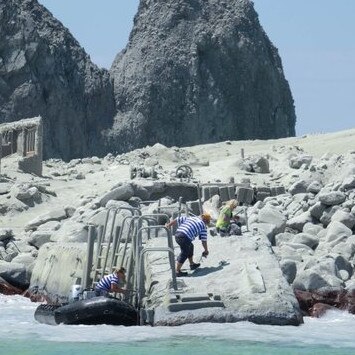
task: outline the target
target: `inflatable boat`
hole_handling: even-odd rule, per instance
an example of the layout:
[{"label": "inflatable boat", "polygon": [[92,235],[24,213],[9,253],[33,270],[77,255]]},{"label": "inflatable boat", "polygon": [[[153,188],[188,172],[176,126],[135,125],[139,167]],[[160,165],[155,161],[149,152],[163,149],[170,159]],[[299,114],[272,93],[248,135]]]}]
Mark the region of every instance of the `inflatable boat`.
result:
[{"label": "inflatable boat", "polygon": [[134,307],[116,298],[100,296],[78,301],[64,305],[53,305],[43,304],[37,307],[34,317],[39,323],[54,325],[63,324],[68,324],[75,325],[79,324],[92,325],[102,324],[130,326],[137,325],[137,312]]}]

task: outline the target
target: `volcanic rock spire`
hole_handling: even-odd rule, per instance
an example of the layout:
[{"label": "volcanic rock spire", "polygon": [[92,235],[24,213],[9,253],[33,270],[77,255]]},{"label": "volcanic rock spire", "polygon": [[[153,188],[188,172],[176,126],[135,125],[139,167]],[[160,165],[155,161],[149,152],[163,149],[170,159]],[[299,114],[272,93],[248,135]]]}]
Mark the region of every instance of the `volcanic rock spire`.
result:
[{"label": "volcanic rock spire", "polygon": [[293,136],[295,132],[295,109],[289,86],[284,76],[280,57],[260,25],[251,0],[141,0],[127,47],[117,56],[110,71],[113,77],[117,112],[113,128],[106,133],[110,143],[118,152],[158,142],[170,146],[184,146],[233,139],[263,139]]}]

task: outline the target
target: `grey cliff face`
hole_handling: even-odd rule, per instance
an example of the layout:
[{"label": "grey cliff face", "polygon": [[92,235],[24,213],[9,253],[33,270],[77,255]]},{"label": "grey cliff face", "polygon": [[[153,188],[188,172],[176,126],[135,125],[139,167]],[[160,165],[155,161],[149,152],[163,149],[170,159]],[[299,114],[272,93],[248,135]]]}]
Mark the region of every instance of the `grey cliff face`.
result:
[{"label": "grey cliff face", "polygon": [[113,128],[106,132],[110,146],[120,152],[158,142],[170,146],[184,146],[226,140],[281,138],[295,135],[295,113],[293,100],[288,83],[285,79],[279,55],[260,25],[252,3],[248,0],[141,0],[127,47],[116,57],[110,72],[114,80],[114,89],[117,111]]},{"label": "grey cliff face", "polygon": [[45,157],[59,157],[66,159],[98,153],[104,150],[100,139],[101,131],[111,126],[115,108],[112,84],[108,72],[99,68],[91,62],[89,57],[65,27],[58,21],[42,6],[38,4],[36,0],[0,0],[0,123],[41,115],[44,121],[44,151]]},{"label": "grey cliff face", "polygon": [[127,47],[116,58],[109,73],[93,64],[84,50],[63,25],[35,0],[0,0],[0,123],[42,115],[44,123],[44,157],[60,157],[66,160],[93,154],[100,155],[109,151],[122,152],[158,142],[168,146],[185,146],[231,139],[264,139],[294,136],[296,118],[291,92],[283,73],[281,61],[275,48],[262,29],[250,0],[141,0]]}]

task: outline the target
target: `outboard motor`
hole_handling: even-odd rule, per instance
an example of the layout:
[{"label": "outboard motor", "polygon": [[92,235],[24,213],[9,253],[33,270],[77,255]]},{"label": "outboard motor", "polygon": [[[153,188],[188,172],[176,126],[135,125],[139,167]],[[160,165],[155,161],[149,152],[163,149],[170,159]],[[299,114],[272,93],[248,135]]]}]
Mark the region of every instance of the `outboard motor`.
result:
[{"label": "outboard motor", "polygon": [[82,299],[82,286],[80,285],[73,285],[69,296],[69,303],[71,303],[79,300]]}]

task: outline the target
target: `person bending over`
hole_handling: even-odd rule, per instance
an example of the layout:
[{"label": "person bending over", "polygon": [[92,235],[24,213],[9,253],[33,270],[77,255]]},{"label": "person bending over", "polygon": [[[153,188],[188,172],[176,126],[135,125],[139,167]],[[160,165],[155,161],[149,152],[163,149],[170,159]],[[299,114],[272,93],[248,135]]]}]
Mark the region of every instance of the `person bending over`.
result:
[{"label": "person bending over", "polygon": [[234,199],[227,202],[225,206],[223,206],[220,210],[219,216],[216,223],[216,227],[217,231],[222,237],[234,234],[239,235],[241,234],[240,229],[241,225],[239,221],[239,216],[233,216],[233,210],[238,206],[238,202]]},{"label": "person bending over", "polygon": [[118,293],[125,293],[125,290],[120,287],[119,285],[125,282],[125,274],[126,270],[122,267],[120,269],[116,269],[113,273],[105,276],[100,280],[96,286],[95,291],[96,296],[108,296],[109,292]]},{"label": "person bending over", "polygon": [[178,217],[165,225],[169,228],[177,223],[177,229],[175,233],[175,238],[176,242],[180,247],[180,254],[177,259],[176,270],[176,275],[179,277],[187,275],[187,272],[182,272],[181,269],[186,259],[189,259],[190,265],[190,269],[193,270],[197,269],[200,265],[200,263],[194,263],[193,259],[194,251],[193,240],[198,236],[202,243],[204,250],[202,254],[205,258],[209,253],[207,243],[207,225],[210,223],[211,217],[208,213],[204,213],[199,217],[184,217],[186,216]]}]

